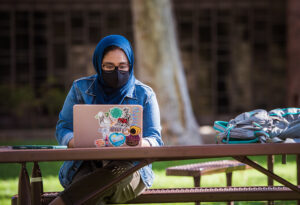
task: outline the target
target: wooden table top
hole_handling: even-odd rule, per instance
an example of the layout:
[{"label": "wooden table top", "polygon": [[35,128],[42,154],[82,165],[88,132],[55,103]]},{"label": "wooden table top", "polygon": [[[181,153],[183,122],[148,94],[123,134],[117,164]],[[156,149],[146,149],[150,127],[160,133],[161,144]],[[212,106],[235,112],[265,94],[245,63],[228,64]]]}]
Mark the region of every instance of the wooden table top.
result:
[{"label": "wooden table top", "polygon": [[0,163],[30,162],[37,161],[55,161],[78,160],[131,160],[154,159],[157,161],[172,160],[194,159],[222,157],[239,156],[271,155],[292,154],[300,154],[300,143],[293,143],[291,144],[241,144],[235,145],[219,144],[215,144],[191,146],[174,146],[152,147],[138,147],[114,148],[110,147],[100,148],[82,148],[60,149],[29,149],[23,150],[9,149],[4,147],[0,148]]}]

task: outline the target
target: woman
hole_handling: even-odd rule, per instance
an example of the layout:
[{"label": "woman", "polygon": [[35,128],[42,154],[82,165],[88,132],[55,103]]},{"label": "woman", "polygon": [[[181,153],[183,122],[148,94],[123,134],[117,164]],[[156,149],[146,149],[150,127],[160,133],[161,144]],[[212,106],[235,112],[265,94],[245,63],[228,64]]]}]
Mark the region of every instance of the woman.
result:
[{"label": "woman", "polygon": [[[118,35],[111,35],[102,39],[98,44],[94,52],[93,59],[93,64],[97,74],[79,79],[74,82],[67,96],[63,107],[59,115],[59,119],[56,128],[56,137],[60,145],[66,145],[70,148],[74,147],[73,130],[73,105],[78,104],[138,104],[143,106],[143,133],[142,146],[162,146],[160,119],[159,109],[155,94],[152,89],[139,81],[135,79],[133,70],[134,58],[133,50],[129,42],[125,37]],[[59,173],[59,178],[62,185],[65,189],[51,204],[73,204],[79,201],[86,195],[94,190],[96,190],[108,181],[116,177],[113,172],[116,167],[119,169],[128,169],[133,167],[134,162],[114,161],[67,161],[62,166]],[[151,165],[148,165],[123,180],[103,194],[93,198],[87,202],[87,204],[122,203],[134,198],[152,185],[153,181],[153,174]]]}]

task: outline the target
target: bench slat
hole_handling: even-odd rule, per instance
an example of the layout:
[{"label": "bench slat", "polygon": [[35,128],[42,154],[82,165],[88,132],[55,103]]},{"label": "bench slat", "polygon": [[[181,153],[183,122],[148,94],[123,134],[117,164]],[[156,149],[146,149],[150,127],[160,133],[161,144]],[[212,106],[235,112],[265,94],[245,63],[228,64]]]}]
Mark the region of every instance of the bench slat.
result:
[{"label": "bench slat", "polygon": [[209,188],[195,188],[173,189],[150,189],[145,192],[141,195],[127,204],[150,203],[160,203],[183,202],[213,202],[236,201],[254,201],[277,200],[300,200],[300,194],[297,193],[287,188],[282,186],[276,187],[231,187]]},{"label": "bench slat", "polygon": [[233,171],[249,169],[250,167],[246,165],[245,164],[235,160],[222,160],[218,161],[214,161],[201,163],[188,164],[186,165],[176,166],[170,167],[166,169],[166,175],[181,176],[199,176],[225,172],[226,173],[233,172]]},{"label": "bench slat", "polygon": [[[163,189],[149,189],[135,199],[126,204],[152,203],[192,202],[198,201],[201,202],[241,201],[255,201],[278,200],[300,200],[300,194],[293,191],[283,186],[260,186],[256,187],[228,187],[206,188],[185,188]],[[42,195],[42,204],[47,204],[55,198],[58,194],[58,192],[47,192]],[[17,205],[17,194],[12,199],[12,205]]]}]

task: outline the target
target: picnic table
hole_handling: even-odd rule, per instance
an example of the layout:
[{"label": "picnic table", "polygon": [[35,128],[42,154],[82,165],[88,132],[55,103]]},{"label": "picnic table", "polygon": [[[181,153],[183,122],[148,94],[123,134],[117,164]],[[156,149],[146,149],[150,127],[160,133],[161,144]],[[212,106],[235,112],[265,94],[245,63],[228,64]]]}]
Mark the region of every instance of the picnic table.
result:
[{"label": "picnic table", "polygon": [[[151,189],[147,190],[141,195],[128,203],[143,203],[186,202],[194,202],[198,201],[202,202],[217,201],[250,201],[283,200],[297,200],[300,205],[300,178],[300,144],[251,144],[229,145],[215,145],[183,146],[147,147],[109,148],[77,148],[58,150],[53,149],[31,150],[16,150],[4,148],[0,150],[0,163],[22,163],[23,165],[27,162],[60,161],[73,160],[133,160],[140,161],[140,163],[115,179],[105,186],[100,188],[97,192],[90,194],[85,200],[99,193],[103,192],[124,178],[142,167],[155,161],[163,161],[227,157],[231,157],[256,169],[266,175],[269,179],[269,186],[251,187],[205,187],[183,188]],[[294,185],[273,172],[272,160],[269,161],[267,169],[247,157],[249,156],[256,156],[261,155],[267,156],[269,160],[274,155],[297,155],[297,185]],[[28,187],[28,180],[20,178],[19,185],[19,197],[29,196],[28,189],[22,187]],[[273,186],[272,181],[274,180],[282,184],[282,186]],[[21,166],[23,172],[25,166]],[[18,199],[21,205],[22,200]],[[54,194],[50,200],[56,195]]]}]

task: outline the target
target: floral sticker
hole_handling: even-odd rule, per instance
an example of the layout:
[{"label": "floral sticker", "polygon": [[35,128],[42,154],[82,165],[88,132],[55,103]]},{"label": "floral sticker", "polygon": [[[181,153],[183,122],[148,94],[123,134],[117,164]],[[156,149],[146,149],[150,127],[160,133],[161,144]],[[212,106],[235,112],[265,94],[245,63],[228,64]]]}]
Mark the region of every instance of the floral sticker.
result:
[{"label": "floral sticker", "polygon": [[133,135],[139,135],[141,131],[141,129],[139,127],[135,126],[131,126],[130,129],[130,134]]}]

